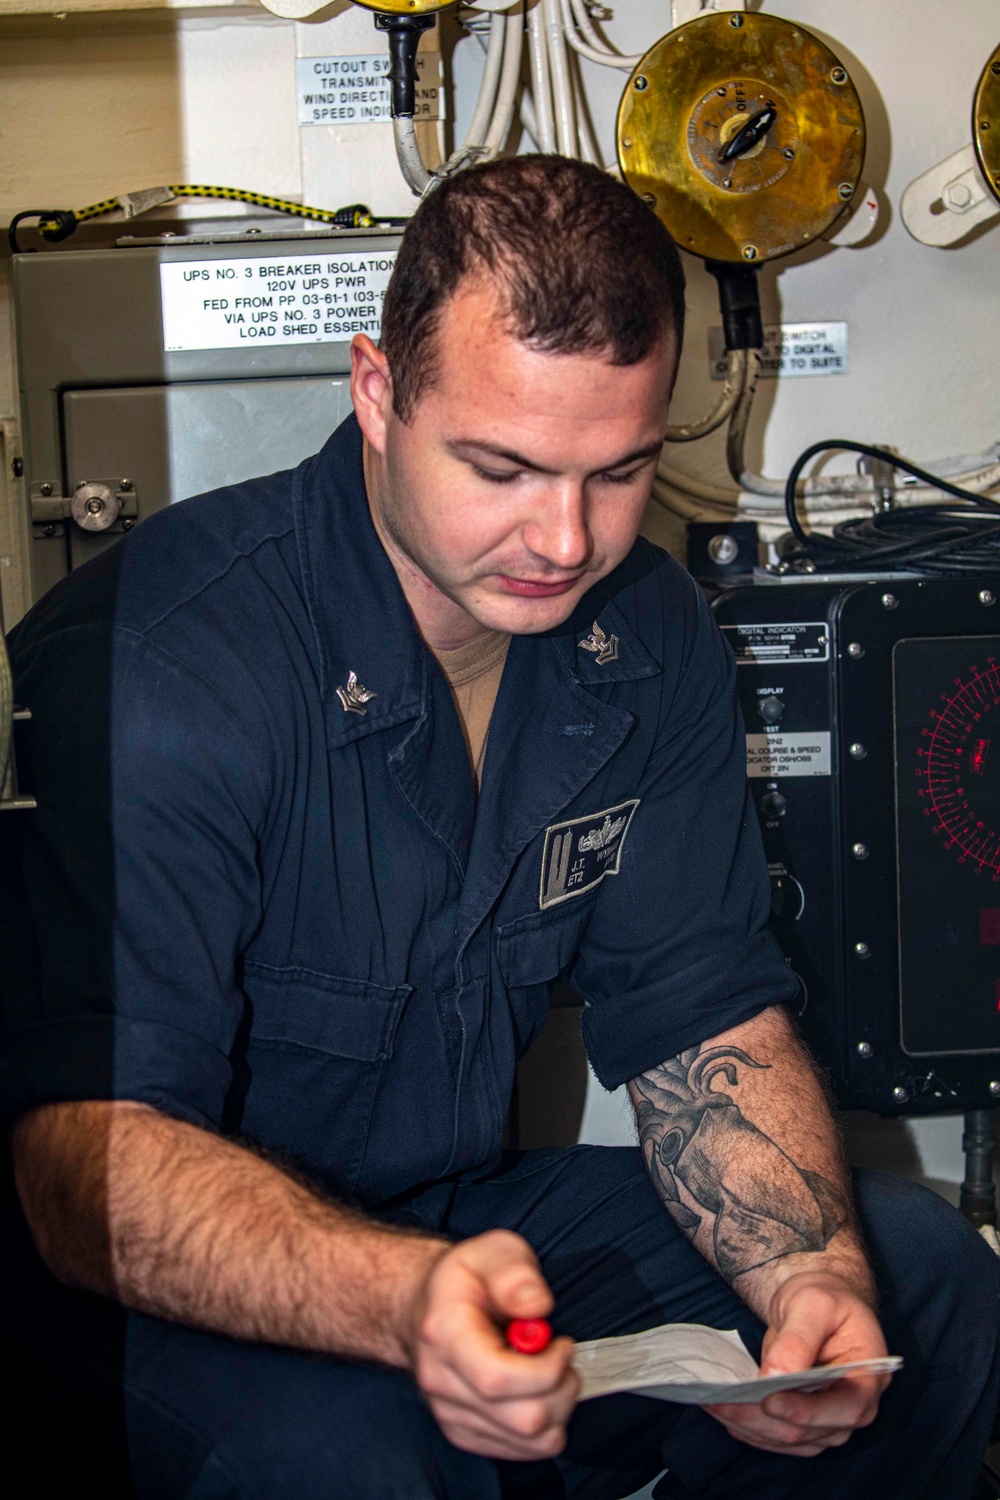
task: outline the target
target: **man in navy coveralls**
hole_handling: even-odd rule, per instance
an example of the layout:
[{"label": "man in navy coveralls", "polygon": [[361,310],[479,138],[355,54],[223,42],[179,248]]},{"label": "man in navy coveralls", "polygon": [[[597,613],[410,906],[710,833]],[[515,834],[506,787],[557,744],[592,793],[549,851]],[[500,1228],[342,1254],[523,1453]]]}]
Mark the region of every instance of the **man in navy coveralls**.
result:
[{"label": "man in navy coveralls", "polygon": [[[402,1500],[625,1496],[665,1469],[660,1496],[968,1500],[997,1403],[1000,1266],[966,1221],[934,1195],[878,1173],[849,1178],[823,1088],[785,1012],[794,984],[766,927],[768,883],[747,785],[732,658],[684,570],[637,535],[664,433],[683,325],[683,274],[668,235],[638,198],[595,168],[554,157],[523,157],[462,173],[424,201],[407,231],[385,305],[381,348],[360,334],[352,342],[354,415],[301,467],[171,507],[50,592],[12,636],[18,695],[34,714],[25,771],[39,811],[4,823],[2,1106],[12,1127],[3,1284],[16,1410],[35,1425],[33,1493],[55,1493],[51,1476],[113,1480],[152,1500]],[[751,1405],[687,1408],[629,1395],[578,1404],[571,1341],[638,1330],[671,1320],[737,1329],[766,1372],[896,1353],[906,1368]],[[568,976],[584,1001],[583,1034],[598,1079],[630,1085],[639,1148],[502,1151],[515,1065],[543,1024],[552,984]],[[539,1356],[505,1347],[507,1319],[551,1315],[559,1337]]]}]

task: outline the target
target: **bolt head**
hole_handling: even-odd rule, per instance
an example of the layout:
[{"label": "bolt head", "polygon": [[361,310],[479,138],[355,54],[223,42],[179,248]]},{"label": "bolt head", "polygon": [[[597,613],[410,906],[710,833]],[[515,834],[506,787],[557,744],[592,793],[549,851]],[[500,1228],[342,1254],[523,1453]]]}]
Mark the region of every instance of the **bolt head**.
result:
[{"label": "bolt head", "polygon": [[642,195],[644,201],[649,207],[654,207],[656,200],[653,194],[647,193]]},{"label": "bolt head", "polygon": [[989,1084],[989,1090],[991,1095],[995,1097],[1000,1096],[1000,1080],[992,1080]]},{"label": "bolt head", "polygon": [[988,589],[984,589],[979,592],[978,599],[983,606],[990,607],[996,604],[996,594],[992,591]]},{"label": "bolt head", "polygon": [[842,66],[835,66],[831,71],[830,77],[834,83],[841,84],[847,81],[848,73]]},{"label": "bolt head", "polygon": [[86,501],[86,509],[89,514],[94,515],[98,515],[102,513],[105,507],[104,502],[100,497],[95,496]]},{"label": "bolt head", "polygon": [[893,594],[887,592],[881,596],[881,602],[884,608],[889,609],[895,609],[898,605],[898,598]]},{"label": "bolt head", "polygon": [[53,487],[51,483],[47,482],[44,482],[39,485],[40,494],[44,496],[50,496],[53,491]]},{"label": "bolt head", "polygon": [[649,86],[649,80],[645,75],[639,74],[634,81],[634,87],[636,91],[645,91]]},{"label": "bolt head", "polygon": [[842,201],[846,201],[853,197],[854,191],[853,184],[845,182],[840,184],[838,188],[838,195]]},{"label": "bolt head", "polygon": [[868,858],[870,852],[868,846],[862,842],[857,842],[852,845],[852,853],[856,860],[862,861]]},{"label": "bolt head", "polygon": [[[1000,75],[1000,61],[996,61],[991,66],[991,72],[995,75]],[[1000,1089],[997,1090],[1000,1092]]]},{"label": "bolt head", "polygon": [[871,949],[869,944],[864,941],[860,941],[854,944],[854,950],[855,954],[858,958],[863,960],[868,959],[871,955]]},{"label": "bolt head", "polygon": [[867,748],[860,742],[853,742],[849,747],[849,752],[851,757],[856,760],[861,760],[867,757]]},{"label": "bolt head", "polygon": [[123,491],[131,491],[134,486],[130,478],[122,478],[119,483],[119,488]]},{"label": "bolt head", "polygon": [[847,649],[848,656],[853,659],[861,659],[865,654],[865,649],[862,643],[856,642],[850,642]]},{"label": "bolt head", "polygon": [[863,1041],[858,1043],[856,1049],[859,1056],[863,1058],[870,1058],[872,1054],[872,1048],[870,1043]]},{"label": "bolt head", "polygon": [[793,160],[795,154],[793,148],[785,148],[782,154],[788,160]]},{"label": "bolt head", "polygon": [[56,533],[56,529],[55,525],[51,523],[48,523],[43,526],[42,530],[45,537],[53,537]]},{"label": "bolt head", "polygon": [[717,95],[721,97],[725,97],[727,93],[727,86],[722,86],[717,89]]},{"label": "bolt head", "polygon": [[909,1093],[907,1089],[900,1085],[893,1087],[892,1094],[893,1100],[898,1103],[905,1103],[909,1098]]},{"label": "bolt head", "polygon": [[733,13],[729,19],[729,25],[736,30],[743,26],[743,16],[737,13]]},{"label": "bolt head", "polygon": [[135,522],[134,518],[125,518],[122,523],[123,529],[125,531],[129,531],[134,528]]},{"label": "bolt head", "polygon": [[751,244],[748,244],[743,247],[742,254],[744,259],[748,261],[753,261],[757,258],[758,252],[757,247]]}]

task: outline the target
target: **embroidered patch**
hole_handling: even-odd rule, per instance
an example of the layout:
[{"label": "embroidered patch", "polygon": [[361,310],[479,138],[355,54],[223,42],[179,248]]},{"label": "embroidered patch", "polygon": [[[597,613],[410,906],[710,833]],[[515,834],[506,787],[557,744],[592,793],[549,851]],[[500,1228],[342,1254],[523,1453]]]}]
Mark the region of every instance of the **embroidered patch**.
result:
[{"label": "embroidered patch", "polygon": [[613,807],[579,818],[553,825],[546,829],[539,893],[539,908],[543,909],[584,893],[599,884],[607,875],[618,873],[622,848],[633,816],[640,799],[631,799]]}]

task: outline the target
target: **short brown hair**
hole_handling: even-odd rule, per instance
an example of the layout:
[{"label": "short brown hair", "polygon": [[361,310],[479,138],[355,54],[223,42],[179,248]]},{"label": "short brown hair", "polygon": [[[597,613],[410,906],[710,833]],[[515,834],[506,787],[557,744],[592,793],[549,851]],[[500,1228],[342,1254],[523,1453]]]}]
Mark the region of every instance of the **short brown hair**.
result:
[{"label": "short brown hair", "polygon": [[421,393],[435,379],[436,335],[442,310],[464,277],[478,273],[494,277],[515,336],[540,350],[566,354],[609,351],[612,364],[627,366],[644,359],[672,330],[680,347],[684,317],[684,276],[677,250],[668,231],[634,192],[595,166],[557,155],[530,154],[503,159],[458,173],[426,196],[407,227],[385,297],[380,342],[392,376],[394,411],[408,421]]}]

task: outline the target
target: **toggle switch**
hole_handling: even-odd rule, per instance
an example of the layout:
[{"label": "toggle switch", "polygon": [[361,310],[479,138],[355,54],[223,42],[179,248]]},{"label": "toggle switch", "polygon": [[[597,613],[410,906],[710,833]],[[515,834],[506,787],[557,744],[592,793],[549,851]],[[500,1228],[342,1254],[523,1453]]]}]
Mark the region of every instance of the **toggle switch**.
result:
[{"label": "toggle switch", "polygon": [[769,791],[762,796],[760,804],[761,811],[769,818],[775,818],[782,817],[785,813],[787,805],[787,800],[779,791]]},{"label": "toggle switch", "polygon": [[784,716],[785,708],[784,700],[776,695],[772,694],[758,699],[758,708],[761,718],[766,724],[772,725],[779,723]]}]

